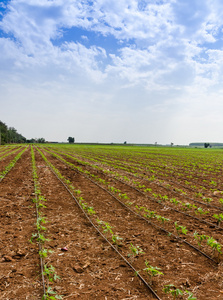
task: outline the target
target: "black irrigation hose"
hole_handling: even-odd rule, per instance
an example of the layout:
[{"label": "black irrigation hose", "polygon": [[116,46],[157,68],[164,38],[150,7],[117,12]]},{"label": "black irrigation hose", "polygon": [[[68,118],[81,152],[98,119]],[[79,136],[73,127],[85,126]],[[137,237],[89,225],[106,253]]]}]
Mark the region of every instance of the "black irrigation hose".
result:
[{"label": "black irrigation hose", "polygon": [[[215,209],[223,211],[223,208],[206,203],[199,201],[184,195],[183,197],[189,199],[194,202],[196,202],[200,204],[205,205],[205,206],[215,208]],[[182,183],[172,181],[171,179],[166,179],[167,181],[178,185],[193,192],[197,192],[195,190],[182,184]],[[135,178],[140,178],[144,180],[149,181],[143,176],[138,176]],[[176,191],[172,190],[170,191],[173,192],[177,194],[180,194]],[[158,176],[157,177],[158,179],[163,180],[163,178]],[[169,189],[162,185],[161,186],[167,190],[169,190]],[[130,173],[132,174],[133,177],[134,175],[134,173]],[[142,167],[141,170],[143,171]]]},{"label": "black irrigation hose", "polygon": [[[184,198],[190,199],[192,201],[206,206],[209,207],[215,208],[215,209],[223,211],[223,208],[216,206],[206,203],[204,203],[194,199],[187,196],[184,196]],[[168,181],[181,186],[182,187],[183,187],[193,192],[197,192],[195,190],[182,184],[183,183],[175,182],[174,182],[170,179],[168,179]],[[180,194],[176,191],[172,190],[170,191],[173,192],[177,194]],[[169,190],[169,189],[165,187],[162,184],[161,186],[167,190]],[[142,176],[140,177],[145,180],[147,180]],[[202,185],[206,187],[208,186],[204,185]],[[143,171],[143,168],[140,169]],[[161,177],[156,177],[159,178]],[[126,165],[125,163],[124,165]]]},{"label": "black irrigation hose", "polygon": [[[41,274],[43,290],[43,294],[45,297],[46,292],[46,288],[44,274],[44,261],[42,256],[40,254],[40,262]],[[36,202],[35,200],[36,206],[36,214],[37,222],[39,217],[39,212],[37,202],[38,204],[38,198],[35,188],[35,180],[33,177],[34,181],[35,198]],[[38,243],[39,253],[42,252],[42,245],[39,241]],[[32,162],[32,171],[34,175],[34,166]],[[36,164],[34,160],[35,166]],[[38,230],[38,234],[39,236],[39,232]],[[32,153],[31,154],[32,156]],[[35,157],[34,158],[35,160]]]},{"label": "black irrigation hose", "polygon": [[[78,173],[82,175],[86,178],[109,194],[115,199],[123,206],[128,210],[134,214],[138,217],[143,220],[167,234],[172,236],[184,243],[191,247],[207,258],[213,262],[218,265],[218,263],[209,256],[191,244],[183,239],[177,236],[163,228],[148,220],[142,216],[131,209],[127,206],[121,201],[117,198],[109,191],[95,182],[90,178],[86,175],[80,172],[79,170],[75,169]],[[57,159],[61,161],[58,157]],[[199,220],[201,219],[196,218]],[[190,214],[189,216],[191,217]],[[155,201],[154,199],[153,201]]]},{"label": "black irrigation hose", "polygon": [[[196,202],[200,204],[205,205],[205,206],[215,208],[215,209],[223,211],[223,208],[210,204],[199,201],[189,197],[185,195],[182,197],[189,199],[194,202]],[[193,192],[197,192],[195,190],[182,184],[182,183],[172,181],[174,180],[169,179],[167,181],[178,185],[184,188]],[[143,177],[145,176],[141,176],[139,177],[147,181],[149,181]],[[180,194],[176,191],[172,190],[170,191],[173,192],[177,194]],[[169,190],[169,189],[162,185],[161,186],[167,190]],[[158,179],[163,180],[162,176],[161,178],[157,176]],[[203,186],[205,186],[204,184]],[[203,194],[205,194],[204,192]]]},{"label": "black irrigation hose", "polygon": [[[214,226],[216,228],[220,230],[223,230],[223,228],[222,228],[218,226],[213,223],[203,220],[191,215],[186,213],[173,208],[171,206],[167,206],[167,207],[176,212],[187,216],[188,217],[192,218],[202,223],[204,223],[210,226]],[[145,194],[141,191],[134,187],[119,179],[115,178],[118,182],[119,181],[124,184],[134,189],[138,192],[146,197],[152,201],[157,203],[163,206],[166,206],[153,198]],[[197,201],[191,198],[187,197],[193,201]]]},{"label": "black irrigation hose", "polygon": [[[206,203],[204,203],[200,201],[196,200],[185,195],[183,197],[191,200],[192,201],[193,201],[206,206],[209,207],[215,208],[215,209],[223,211],[223,208],[213,205]],[[180,183],[176,183],[177,184],[185,188],[194,192],[197,192],[191,188],[187,187]],[[177,191],[171,190],[173,192],[179,194]],[[161,185],[164,188],[168,190],[169,189]],[[172,180],[170,180],[168,181],[174,183]]]},{"label": "black irrigation hose", "polygon": [[54,174],[57,178],[63,185],[70,194],[75,201],[78,206],[81,210],[90,223],[100,235],[112,248],[125,262],[135,273],[137,273],[139,278],[145,285],[155,297],[156,299],[161,300],[161,299],[151,287],[137,271],[125,258],[116,248],[115,246],[111,244],[108,240],[94,224],[91,220],[87,214],[83,209],[76,198],[75,198],[73,194],[65,184],[57,175],[55,172],[48,163],[47,163],[49,167]]},{"label": "black irrigation hose", "polygon": [[[44,262],[42,257],[40,254],[40,260],[41,274],[42,280],[43,290],[44,296],[46,293],[46,288],[44,276]],[[36,201],[36,216],[38,221],[39,213],[37,205],[38,199],[37,200],[37,195],[35,195]],[[42,252],[42,246],[40,242],[39,244],[38,242],[39,252]]]},{"label": "black irrigation hose", "polygon": [[78,173],[83,175],[83,176],[87,178],[93,183],[108,193],[114,198],[123,206],[128,210],[134,214],[141,219],[145,221],[153,226],[166,233],[167,234],[172,236],[191,247],[207,258],[209,259],[216,264],[218,264],[217,262],[203,252],[201,251],[197,248],[185,240],[177,236],[163,228],[148,220],[139,214],[134,211],[117,198],[109,191],[105,189],[105,188],[101,186],[97,183],[95,182],[90,178],[84,174],[83,174],[77,170]]},{"label": "black irrigation hose", "polygon": [[[183,197],[192,201],[208,207],[211,207],[221,211],[223,211],[223,208],[206,203],[202,202],[199,201],[184,195]],[[173,181],[169,179],[168,181],[181,186],[192,191],[194,191],[194,190],[181,184],[182,183],[174,182]],[[140,178],[145,180],[148,181],[147,179],[146,179],[142,176],[138,177],[137,175],[137,178]],[[175,193],[176,194],[180,194],[177,191],[171,190],[171,192]],[[169,189],[162,185],[161,186],[161,187],[169,191],[170,191]],[[58,152],[63,155],[64,153],[60,151],[57,151],[53,149],[54,151]],[[221,229],[221,228],[217,226],[214,223],[213,226],[215,226],[217,228]],[[134,172],[133,175],[131,172],[132,176],[134,176]],[[52,151],[51,147],[50,150]],[[123,182],[123,183],[127,184],[124,182]],[[116,179],[118,180],[117,177]],[[130,184],[129,186],[131,187]],[[143,170],[142,168],[141,170]],[[157,178],[159,178],[158,176]],[[133,186],[132,188],[134,188]],[[65,154],[66,156],[66,153]],[[74,158],[75,160],[75,157]]]},{"label": "black irrigation hose", "polygon": [[189,217],[204,223],[210,225],[208,226],[213,226],[218,229],[221,230],[223,230],[223,228],[218,226],[213,223],[200,219],[194,216],[190,215],[186,213],[173,208],[171,206],[167,206],[164,204],[145,194],[141,191],[135,187],[134,187],[123,181],[119,179],[115,178],[118,182],[119,181],[124,184],[130,187],[131,188],[135,189],[135,190],[146,197],[152,201],[157,203],[163,206],[165,206],[178,213],[184,214],[185,215]]}]

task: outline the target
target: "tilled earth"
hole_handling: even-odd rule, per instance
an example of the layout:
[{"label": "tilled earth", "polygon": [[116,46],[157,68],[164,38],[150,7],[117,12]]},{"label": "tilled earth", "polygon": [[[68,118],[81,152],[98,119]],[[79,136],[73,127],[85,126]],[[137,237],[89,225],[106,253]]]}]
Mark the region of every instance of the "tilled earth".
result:
[{"label": "tilled earth", "polygon": [[[53,251],[46,260],[47,264],[53,266],[60,279],[50,284],[55,291],[65,299],[155,299],[149,290],[139,279],[129,267],[106,242],[91,225],[75,202],[73,198],[46,164],[39,153],[35,150],[35,157],[41,192],[46,199],[46,207],[42,211],[47,221],[45,225],[47,238],[51,239],[45,246]],[[173,299],[163,292],[164,285],[172,284],[183,290],[189,290],[199,299],[223,299],[223,284],[222,280],[223,270],[222,263],[216,264],[186,244],[167,234],[133,214],[120,204],[114,197],[81,174],[47,152],[43,151],[46,157],[75,188],[79,189],[84,200],[96,210],[96,216],[91,216],[92,221],[97,225],[96,217],[110,224],[114,233],[122,239],[118,247],[119,252],[127,259],[152,287],[161,299]],[[0,239],[0,299],[41,299],[43,293],[38,246],[34,239],[32,244],[29,239],[36,230],[36,207],[32,200],[35,198],[30,149],[29,147],[13,168],[0,183],[0,220],[1,224]],[[197,228],[202,232],[220,238],[223,232],[214,227],[184,216],[150,201],[145,196],[97,170],[97,175],[125,193],[136,203],[150,207],[172,220],[177,221],[192,231]],[[146,268],[145,261],[150,265],[159,267],[163,274],[152,279],[142,270]],[[134,257],[129,257],[131,244],[140,247],[144,252]],[[13,157],[13,154],[0,162],[2,170]],[[96,170],[82,166],[94,174]],[[165,228],[171,231],[171,225],[167,224]],[[63,158],[75,164],[74,160]],[[157,192],[163,188],[156,186]],[[186,294],[180,299],[187,299]],[[110,241],[110,236],[106,235]]]}]

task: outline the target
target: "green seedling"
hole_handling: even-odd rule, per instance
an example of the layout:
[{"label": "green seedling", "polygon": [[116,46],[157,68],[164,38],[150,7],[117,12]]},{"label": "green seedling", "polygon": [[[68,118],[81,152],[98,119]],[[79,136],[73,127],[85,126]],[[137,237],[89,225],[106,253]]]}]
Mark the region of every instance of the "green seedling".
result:
[{"label": "green seedling", "polygon": [[197,300],[197,298],[193,296],[193,293],[186,290],[185,292],[189,295],[187,299],[188,300]]},{"label": "green seedling", "polygon": [[49,256],[47,255],[54,252],[51,250],[45,249],[43,249],[40,251],[39,252],[40,257],[45,258]]},{"label": "green seedling", "polygon": [[214,199],[210,198],[203,197],[203,201],[207,202],[208,203],[212,202],[213,200]]},{"label": "green seedling", "polygon": [[124,238],[122,238],[117,235],[112,235],[112,239],[113,243],[119,246],[121,242],[121,240]]},{"label": "green seedling", "polygon": [[198,197],[202,198],[203,197],[202,193],[199,192],[194,195],[197,197]]},{"label": "green seedling", "polygon": [[172,284],[168,284],[170,285],[165,285],[163,291],[166,293],[170,293],[173,297],[174,300],[179,296],[183,296],[183,291],[179,289],[178,289]]},{"label": "green seedling", "polygon": [[180,229],[183,235],[184,233],[186,235],[188,231],[189,230],[185,229],[187,228],[181,225],[177,225],[179,224],[176,222],[174,224],[177,231],[178,236],[179,234]]},{"label": "green seedling", "polygon": [[96,213],[93,207],[89,207],[88,205],[87,210],[87,211],[89,215],[96,214]]},{"label": "green seedling", "polygon": [[161,221],[163,225],[166,220],[166,222],[171,221],[167,218],[163,217],[159,215],[156,215],[157,220]]},{"label": "green seedling", "polygon": [[201,246],[202,241],[207,239],[209,236],[205,235],[200,235],[195,231],[193,235],[199,246],[200,249],[202,245]]},{"label": "green seedling", "polygon": [[207,214],[208,212],[209,211],[205,211],[200,207],[196,209],[198,210],[195,211],[195,214],[199,214],[197,213],[202,214]]},{"label": "green seedling", "polygon": [[130,245],[129,250],[130,248],[131,253],[128,254],[128,257],[133,257],[133,258],[139,255],[140,254],[144,254],[143,250],[138,246],[134,246],[131,242]]},{"label": "green seedling", "polygon": [[126,200],[129,200],[129,197],[125,194],[123,194],[119,193],[119,197]]},{"label": "green seedling", "polygon": [[222,245],[216,241],[213,237],[209,237],[207,240],[207,245],[211,247],[213,251],[213,256],[217,250],[218,254],[218,260],[220,260],[220,256],[222,253],[221,248],[222,250]]},{"label": "green seedling", "polygon": [[217,223],[219,227],[220,224],[223,220],[223,214],[221,213],[219,214],[214,214],[213,217],[217,219]]},{"label": "green seedling", "polygon": [[55,269],[51,264],[49,267],[46,265],[44,265],[44,270],[43,275],[47,276],[50,282],[52,282],[60,279],[60,277],[56,274]]},{"label": "green seedling", "polygon": [[79,190],[75,190],[75,194],[78,195],[82,194],[81,193],[81,191]]},{"label": "green seedling", "polygon": [[44,231],[47,229],[41,225],[42,223],[45,224],[46,222],[45,217],[43,217],[39,216],[37,219],[36,225],[37,227],[38,232],[39,231],[43,230]]},{"label": "green seedling", "polygon": [[112,227],[113,226],[109,225],[110,224],[99,219],[97,219],[96,222],[100,225],[102,225],[100,226],[104,229],[103,232],[107,233],[108,232],[112,234],[113,235]]},{"label": "green seedling", "polygon": [[217,184],[213,179],[210,183],[211,185],[216,186],[217,186]]},{"label": "green seedling", "polygon": [[54,292],[50,286],[47,288],[47,289],[46,293],[43,295],[42,300],[61,300],[63,299],[62,296],[58,295],[55,291]]},{"label": "green seedling", "polygon": [[40,202],[37,202],[37,208],[40,208],[38,209],[42,208],[46,208],[46,206]]},{"label": "green seedling", "polygon": [[178,205],[180,201],[179,202],[176,198],[172,198],[171,200],[170,198],[170,202],[176,204],[174,205]]},{"label": "green seedling", "polygon": [[143,269],[150,277],[150,281],[152,284],[152,278],[155,276],[165,275],[161,272],[160,273],[160,268],[151,266],[148,261],[145,261],[146,268],[144,269]]}]

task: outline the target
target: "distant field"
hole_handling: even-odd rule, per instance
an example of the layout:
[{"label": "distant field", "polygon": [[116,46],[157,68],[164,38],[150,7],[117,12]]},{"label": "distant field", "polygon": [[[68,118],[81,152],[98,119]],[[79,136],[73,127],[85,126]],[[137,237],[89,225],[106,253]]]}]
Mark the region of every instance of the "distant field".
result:
[{"label": "distant field", "polygon": [[151,147],[104,145],[35,144],[26,146],[22,145],[0,146],[0,195],[1,215],[0,250],[1,256],[0,281],[0,299],[70,299],[173,299],[179,293],[178,299],[223,299],[223,260],[222,251],[223,237],[223,182],[222,178],[223,158],[223,149],[201,149],[173,147]]}]

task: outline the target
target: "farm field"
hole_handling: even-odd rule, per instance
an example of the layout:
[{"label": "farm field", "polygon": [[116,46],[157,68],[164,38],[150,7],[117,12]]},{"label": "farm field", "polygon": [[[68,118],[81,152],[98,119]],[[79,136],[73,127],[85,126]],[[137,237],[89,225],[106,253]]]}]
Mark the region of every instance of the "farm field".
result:
[{"label": "farm field", "polygon": [[0,146],[0,256],[0,299],[106,299],[193,299],[210,300],[223,299],[223,237],[223,183],[222,179],[223,149],[198,149],[154,147],[107,146],[97,145],[37,144],[35,145],[14,145]]}]

